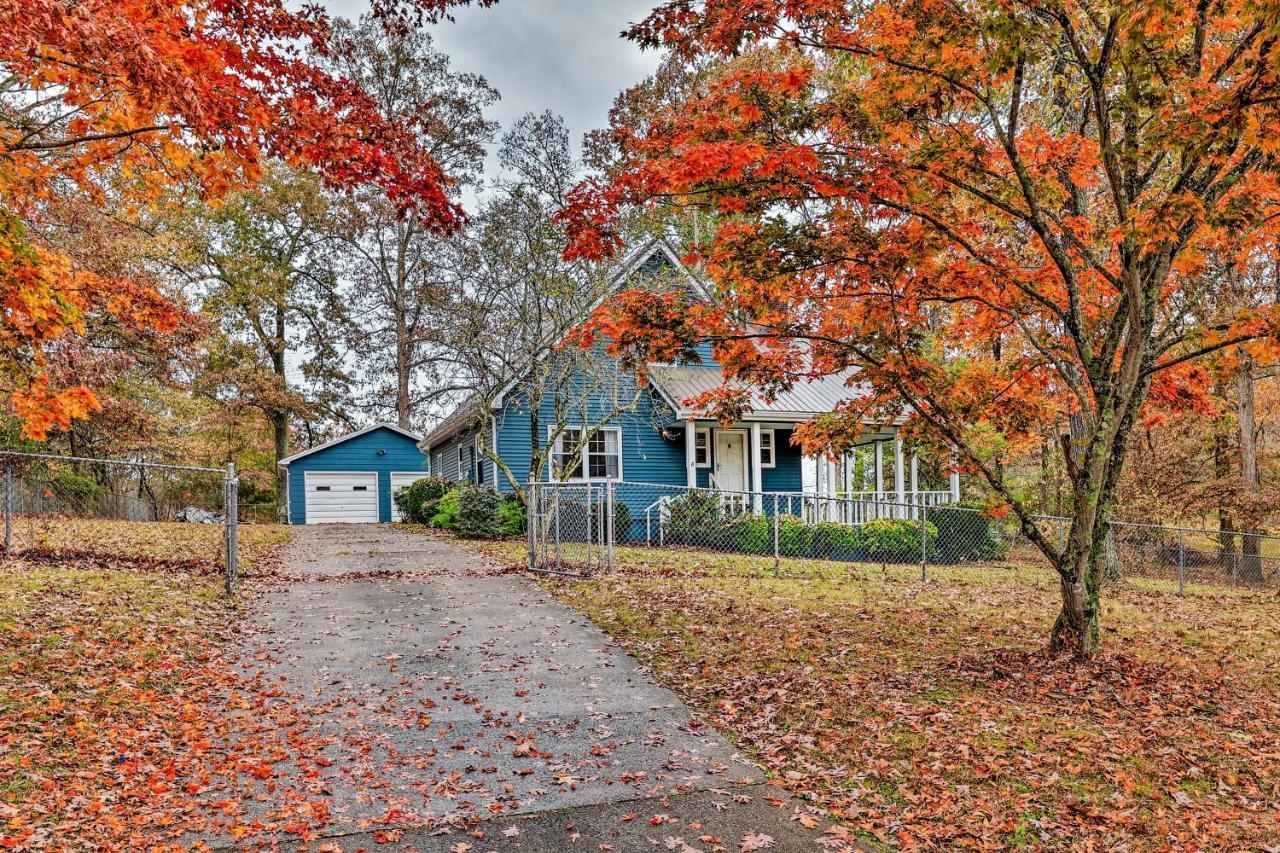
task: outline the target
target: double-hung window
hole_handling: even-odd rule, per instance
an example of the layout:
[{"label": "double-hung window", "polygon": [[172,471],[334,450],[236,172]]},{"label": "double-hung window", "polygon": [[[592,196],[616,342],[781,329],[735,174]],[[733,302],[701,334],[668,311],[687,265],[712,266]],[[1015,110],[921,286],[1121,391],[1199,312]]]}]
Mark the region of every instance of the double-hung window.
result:
[{"label": "double-hung window", "polygon": [[772,468],[776,466],[775,455],[775,432],[771,429],[762,429],[760,432],[760,453],[761,467],[768,468]]},{"label": "double-hung window", "polygon": [[602,429],[595,432],[582,448],[583,429],[575,428],[566,428],[557,436],[552,455],[554,473],[560,479],[621,479],[621,434],[619,429]]}]

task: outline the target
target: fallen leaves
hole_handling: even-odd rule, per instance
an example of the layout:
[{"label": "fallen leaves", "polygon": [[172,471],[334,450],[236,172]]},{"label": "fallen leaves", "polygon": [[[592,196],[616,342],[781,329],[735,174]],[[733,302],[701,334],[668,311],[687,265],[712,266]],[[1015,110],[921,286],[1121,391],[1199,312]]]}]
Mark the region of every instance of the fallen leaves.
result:
[{"label": "fallen leaves", "polygon": [[[1222,849],[1262,849],[1280,844],[1280,604],[1268,594],[1173,595],[1135,584],[1109,591],[1105,653],[1083,666],[1046,656],[1042,631],[1057,606],[1053,584],[1041,574],[1008,569],[939,567],[928,585],[903,572],[793,561],[777,579],[767,561],[704,554],[620,549],[621,571],[582,583],[546,582],[556,595],[587,613],[672,689],[773,772],[777,786],[826,808],[844,830],[894,846],[1000,848],[1085,845],[1097,849],[1207,846]],[[793,820],[816,828],[817,816],[797,812]],[[710,807],[726,809],[730,797],[722,795]]]}]

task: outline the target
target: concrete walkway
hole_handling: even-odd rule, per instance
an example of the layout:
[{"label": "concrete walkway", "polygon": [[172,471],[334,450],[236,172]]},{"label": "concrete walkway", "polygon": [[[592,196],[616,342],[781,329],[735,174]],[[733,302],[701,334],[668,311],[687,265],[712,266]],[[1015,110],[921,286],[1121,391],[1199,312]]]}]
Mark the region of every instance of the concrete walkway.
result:
[{"label": "concrete walkway", "polygon": [[372,525],[299,527],[286,559],[284,581],[257,600],[255,622],[259,629],[243,656],[311,708],[310,736],[325,744],[323,760],[305,767],[308,790],[325,797],[331,818],[312,849],[389,849],[457,851],[564,851],[737,850],[768,835],[777,850],[819,850],[819,836],[794,819],[794,809],[721,736],[693,721],[688,710],[584,619],[548,596],[523,575],[504,572],[470,551],[442,539]]}]

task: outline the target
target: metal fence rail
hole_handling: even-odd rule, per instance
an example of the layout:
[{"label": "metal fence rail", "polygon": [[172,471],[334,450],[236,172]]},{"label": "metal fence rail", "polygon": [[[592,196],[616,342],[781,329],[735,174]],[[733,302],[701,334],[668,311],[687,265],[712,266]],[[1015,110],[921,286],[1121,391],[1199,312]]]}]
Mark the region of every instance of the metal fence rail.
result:
[{"label": "metal fence rail", "polygon": [[[919,493],[902,503],[883,493],[858,493],[833,497],[794,492],[741,492],[612,481],[592,483],[538,483],[530,486],[529,565],[533,570],[586,576],[616,566],[616,546],[691,549],[771,558],[776,572],[784,558],[918,566],[926,578],[930,566],[1044,564],[1045,556],[1024,536],[1015,518],[995,518],[975,508],[945,504],[940,493]],[[1110,523],[1102,573],[1109,583],[1138,577],[1170,581],[1181,591],[1190,583],[1248,586],[1280,586],[1280,537],[1264,534],[1114,522]],[[1040,533],[1052,543],[1064,544],[1071,520],[1065,517],[1036,516]]]},{"label": "metal fence rail", "polygon": [[233,590],[238,574],[238,476],[233,464],[224,469],[122,459],[106,459],[0,450],[4,489],[4,552],[6,556],[47,552],[92,554],[104,557],[158,557],[199,561],[219,565],[227,594]]}]

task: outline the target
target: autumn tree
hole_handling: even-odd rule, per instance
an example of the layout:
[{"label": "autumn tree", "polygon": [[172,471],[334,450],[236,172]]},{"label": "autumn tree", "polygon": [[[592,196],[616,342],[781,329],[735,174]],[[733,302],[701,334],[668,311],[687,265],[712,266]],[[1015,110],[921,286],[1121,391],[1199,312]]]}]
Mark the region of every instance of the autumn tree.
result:
[{"label": "autumn tree", "polygon": [[[1174,407],[1206,407],[1210,380],[1202,359],[1228,349],[1274,351],[1278,318],[1274,305],[1240,306],[1210,318],[1197,308],[1217,296],[1201,273],[1210,255],[1238,259],[1273,250],[1276,207],[1277,57],[1280,3],[1235,1],[1174,3],[1031,0],[1014,4],[869,2],[856,8],[815,0],[704,0],[664,4],[631,31],[632,39],[694,59],[713,56],[733,59],[710,83],[640,132],[614,128],[629,161],[611,180],[580,187],[564,216],[575,237],[570,256],[606,254],[619,244],[612,220],[627,205],[698,205],[723,215],[712,241],[699,255],[721,298],[715,305],[689,305],[674,297],[637,294],[609,305],[596,324],[636,363],[688,353],[696,340],[710,340],[728,376],[752,381],[768,395],[804,377],[856,368],[867,390],[796,433],[810,451],[841,451],[868,419],[883,423],[907,409],[912,437],[943,454],[955,447],[962,467],[984,483],[1058,572],[1062,602],[1050,646],[1088,657],[1099,647],[1100,572],[1106,529],[1133,432],[1150,400]],[[1036,526],[1031,507],[1012,490],[1002,463],[1054,424],[1071,424],[1061,437],[1073,511],[1065,546]],[[751,405],[750,395],[726,390],[701,402],[726,418]]]},{"label": "autumn tree", "polygon": [[[455,253],[449,239],[414,211],[403,211],[374,184],[335,199],[331,219],[341,276],[326,297],[331,318],[340,325],[355,366],[357,385],[368,390],[351,403],[384,419],[387,412],[404,429],[420,421],[423,401],[445,378],[439,336],[448,294],[456,285]],[[334,28],[332,69],[369,91],[384,114],[399,116],[412,128],[418,141],[454,179],[449,191],[453,197],[478,180],[487,144],[497,129],[482,113],[498,96],[482,77],[452,70],[447,56],[434,48],[428,32],[391,25],[383,19],[367,14],[356,24],[343,23]]]},{"label": "autumn tree", "polygon": [[[101,215],[132,216],[174,185],[190,184],[212,199],[256,179],[267,159],[316,170],[332,188],[377,184],[401,209],[413,209],[424,222],[446,230],[459,224],[462,211],[447,192],[448,176],[416,136],[398,117],[385,115],[371,96],[352,81],[323,70],[303,48],[328,52],[330,21],[316,4],[295,8],[279,0],[98,0],[69,4],[56,0],[0,0],[0,299],[5,307],[0,325],[0,378],[32,436],[43,436],[51,426],[65,427],[99,405],[95,393],[84,385],[54,386],[47,371],[46,350],[51,342],[80,334],[89,315],[109,316],[119,323],[171,331],[180,323],[171,303],[139,276],[102,271],[61,249],[54,233],[70,200]],[[403,28],[440,17],[450,0],[378,0],[375,11]]]},{"label": "autumn tree", "polygon": [[[272,165],[254,188],[233,192],[216,206],[194,206],[177,220],[169,237],[175,246],[174,269],[187,281],[190,296],[222,335],[210,341],[202,374],[195,389],[216,400],[258,408],[271,424],[276,464],[290,454],[290,429],[295,418],[307,415],[324,394],[343,399],[348,385],[341,352],[324,311],[324,297],[334,289],[338,275],[329,228],[331,204],[315,175]],[[277,469],[277,500],[282,500],[285,474]]]},{"label": "autumn tree", "polygon": [[[522,481],[545,480],[557,441],[573,438],[567,456],[577,458],[603,425],[637,415],[644,391],[600,350],[583,350],[565,345],[570,333],[612,287],[611,264],[562,258],[563,232],[553,218],[582,174],[562,118],[548,112],[524,115],[504,134],[498,160],[501,169],[469,228],[456,243],[458,280],[448,308],[449,334],[445,342],[455,384],[444,386],[446,394],[465,389],[476,412],[485,413],[502,394],[510,395],[516,407],[528,413],[529,470],[516,472],[490,448],[491,424],[486,416],[480,418],[486,455],[517,493],[523,493]],[[559,476],[568,476],[574,466],[569,463]]]}]

